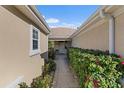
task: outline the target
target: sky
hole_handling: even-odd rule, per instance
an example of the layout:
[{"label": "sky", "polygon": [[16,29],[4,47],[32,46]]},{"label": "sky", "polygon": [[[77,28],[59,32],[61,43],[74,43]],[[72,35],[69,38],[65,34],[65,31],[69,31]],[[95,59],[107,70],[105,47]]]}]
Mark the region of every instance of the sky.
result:
[{"label": "sky", "polygon": [[96,5],[39,5],[37,6],[36,6],[38,10],[44,18],[50,27],[54,28],[55,27],[64,27],[75,28],[75,29],[85,22],[100,6]]}]

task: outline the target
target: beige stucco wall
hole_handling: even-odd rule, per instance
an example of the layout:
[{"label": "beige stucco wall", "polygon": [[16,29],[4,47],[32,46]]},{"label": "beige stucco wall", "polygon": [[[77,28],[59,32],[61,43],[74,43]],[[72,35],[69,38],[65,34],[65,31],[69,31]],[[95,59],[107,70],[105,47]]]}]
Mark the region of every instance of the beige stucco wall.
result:
[{"label": "beige stucco wall", "polygon": [[40,42],[41,49],[42,54],[43,53],[48,51],[48,35],[46,35],[43,33],[41,33],[40,35],[41,39],[40,37],[41,44]]},{"label": "beige stucco wall", "polygon": [[122,13],[122,14],[116,17],[115,22],[115,52],[119,54],[124,56],[124,13]]},{"label": "beige stucco wall", "polygon": [[[92,27],[96,25],[97,23],[97,22],[94,24],[88,26],[85,30],[81,31],[81,33],[80,33],[74,37],[72,39],[72,46],[74,47],[87,48],[85,49],[89,48],[87,49],[93,49],[108,50],[109,42],[108,37],[109,39],[108,26],[109,26],[107,21],[106,21],[104,22],[103,23],[103,24],[97,26],[89,30],[88,29],[92,26]],[[115,17],[115,53],[119,54],[120,55],[124,56],[124,20],[123,22],[124,17],[124,13],[121,13],[121,14]],[[88,30],[87,32],[84,31]]]},{"label": "beige stucco wall", "polygon": [[[99,25],[97,23],[97,27],[95,22],[95,24],[92,24],[92,28],[90,30],[88,26],[84,31],[81,31],[78,35],[73,38],[72,39],[72,46],[74,47],[78,47],[88,49],[97,49],[104,50],[108,50],[108,23],[106,20],[105,22]],[[96,27],[93,27],[94,26]]]},{"label": "beige stucco wall", "polygon": [[[44,59],[41,59],[40,55],[36,55],[31,57],[29,56],[30,42],[30,24],[17,17],[17,16],[13,14],[7,10],[0,6],[0,75],[0,87],[5,87],[20,76],[24,76],[24,77],[23,81],[27,82],[29,84],[32,80],[34,77],[39,76],[42,72],[42,66],[44,63]],[[41,47],[41,51],[42,53],[47,51],[47,37],[45,34],[41,33],[40,35],[41,39],[40,41]]]}]

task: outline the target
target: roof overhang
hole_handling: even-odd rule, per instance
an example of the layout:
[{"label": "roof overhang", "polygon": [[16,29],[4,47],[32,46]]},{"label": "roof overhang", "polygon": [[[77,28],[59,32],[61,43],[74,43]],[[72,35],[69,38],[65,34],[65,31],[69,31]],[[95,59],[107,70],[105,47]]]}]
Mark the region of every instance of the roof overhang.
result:
[{"label": "roof overhang", "polygon": [[[69,37],[72,38],[76,36],[81,32],[85,30],[83,29],[85,29],[91,24],[94,22],[97,22],[101,20],[100,15],[99,17],[99,13],[101,10],[105,10],[103,11],[111,14],[112,12],[113,14],[113,10],[114,11],[119,8],[119,6],[105,5],[106,6],[102,6],[98,9],[96,9],[98,10],[94,12],[87,20],[87,21],[82,24],[77,30],[78,31],[74,31],[76,32],[74,33]],[[114,13],[114,17],[115,16],[118,14],[116,13]],[[121,10],[122,10],[122,9],[121,8]]]},{"label": "roof overhang", "polygon": [[36,6],[30,5],[20,5],[22,6],[15,5],[16,8],[20,11],[27,17],[37,25],[39,26],[37,27],[40,27],[43,31],[44,33],[49,34],[50,33],[50,29],[43,17],[41,15],[35,7]]},{"label": "roof overhang", "polygon": [[71,38],[49,38],[49,41],[71,41]]}]

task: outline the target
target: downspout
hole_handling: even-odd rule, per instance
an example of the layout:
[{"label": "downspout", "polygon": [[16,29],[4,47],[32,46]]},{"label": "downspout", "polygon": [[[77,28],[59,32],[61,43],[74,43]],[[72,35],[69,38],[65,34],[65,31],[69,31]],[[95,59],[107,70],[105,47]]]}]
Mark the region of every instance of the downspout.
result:
[{"label": "downspout", "polygon": [[109,22],[109,52],[110,54],[115,53],[115,20],[113,16],[104,12],[105,11],[101,10],[100,13],[99,13],[101,18],[108,18]]}]

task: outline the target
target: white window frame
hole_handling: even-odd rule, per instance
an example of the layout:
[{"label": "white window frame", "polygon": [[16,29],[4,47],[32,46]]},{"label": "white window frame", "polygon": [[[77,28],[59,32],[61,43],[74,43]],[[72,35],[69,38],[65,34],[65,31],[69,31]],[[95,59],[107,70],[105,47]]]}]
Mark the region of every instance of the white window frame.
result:
[{"label": "white window frame", "polygon": [[[30,25],[30,51],[29,49],[30,53],[29,51],[29,56],[34,56],[32,55],[40,54],[41,53],[40,46],[40,30],[35,27],[32,25]],[[33,50],[33,30],[37,31],[38,33],[38,49]]]}]

